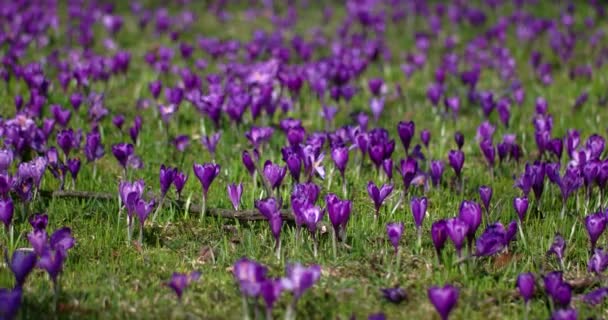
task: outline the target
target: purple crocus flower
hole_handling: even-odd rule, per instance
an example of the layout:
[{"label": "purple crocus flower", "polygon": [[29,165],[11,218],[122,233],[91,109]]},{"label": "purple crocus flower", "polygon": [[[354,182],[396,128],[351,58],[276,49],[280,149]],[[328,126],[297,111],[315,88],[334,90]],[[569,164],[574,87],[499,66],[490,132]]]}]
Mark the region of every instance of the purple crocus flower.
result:
[{"label": "purple crocus flower", "polygon": [[202,186],[203,190],[203,195],[206,202],[208,190],[211,184],[215,178],[219,175],[220,169],[220,165],[209,163],[201,164],[195,163],[193,166],[193,170],[195,174],[199,180]]},{"label": "purple crocus flower", "polygon": [[460,220],[464,221],[468,225],[467,232],[467,237],[469,242],[469,246],[471,245],[475,237],[475,234],[482,220],[482,213],[481,208],[479,204],[473,201],[464,200],[461,204],[459,210],[459,216]]},{"label": "purple crocus flower", "polygon": [[374,203],[375,209],[375,218],[377,219],[379,215],[380,208],[385,199],[392,193],[393,189],[393,184],[385,184],[379,189],[372,181],[368,181],[367,190],[370,197]]},{"label": "purple crocus flower", "polygon": [[277,164],[272,163],[269,159],[264,163],[263,172],[265,178],[268,182],[271,188],[275,189],[279,188],[286,173],[287,167],[282,167]]},{"label": "purple crocus flower", "polygon": [[[248,171],[250,175],[254,175],[253,174],[255,171],[255,163],[254,161],[247,150],[244,150],[242,154],[242,161],[244,165]],[[254,154],[255,156],[255,151]]]},{"label": "purple crocus flower", "polygon": [[465,159],[464,153],[460,150],[450,150],[448,156],[448,161],[450,165],[454,171],[458,179],[461,179],[461,174],[463,166]]},{"label": "purple crocus flower", "polygon": [[404,187],[404,191],[407,192],[413,180],[418,172],[418,165],[417,160],[411,157],[406,158],[408,159],[402,159],[399,166],[398,170],[402,177]]},{"label": "purple crocus flower", "polygon": [[188,179],[188,174],[185,173],[178,170],[175,174],[173,182],[173,184],[175,187],[176,191],[178,195],[178,199],[181,198],[181,194],[184,187]]},{"label": "purple crocus flower", "polygon": [[442,320],[447,320],[449,316],[453,309],[457,304],[459,296],[459,289],[451,285],[445,285],[444,287],[440,287],[434,286],[428,289],[428,297],[430,301],[433,305],[440,316]]},{"label": "purple crocus flower", "polygon": [[269,141],[272,136],[274,132],[274,129],[270,127],[255,127],[255,126],[245,133],[246,138],[249,140],[255,149],[258,149],[262,143]]},{"label": "purple crocus flower", "polygon": [[446,221],[447,234],[452,241],[456,249],[457,254],[460,258],[461,254],[461,251],[468,233],[469,224],[457,217],[451,218]]},{"label": "purple crocus flower", "polygon": [[352,202],[348,200],[342,200],[338,198],[335,194],[329,193],[325,199],[327,211],[329,219],[332,224],[334,230],[334,234],[337,239],[345,239],[345,231],[346,225],[350,217],[352,210]]},{"label": "purple crocus flower", "polygon": [[126,169],[128,162],[129,158],[133,155],[134,151],[134,146],[131,144],[124,143],[120,143],[112,146],[112,152],[115,157],[118,161],[122,167]]},{"label": "purple crocus flower", "polygon": [[252,260],[246,258],[242,258],[235,263],[232,270],[235,278],[239,283],[241,293],[245,296],[250,297],[256,297],[259,295],[261,287],[261,283],[266,279],[267,271],[266,267]]},{"label": "purple crocus flower", "polygon": [[517,287],[520,294],[524,300],[526,304],[531,300],[534,295],[535,289],[535,276],[531,273],[523,273],[518,276],[517,281]]},{"label": "purple crocus flower", "polygon": [[421,227],[424,219],[426,215],[427,206],[428,202],[426,197],[417,198],[419,197],[413,197],[410,202],[410,206],[418,234],[421,235]]},{"label": "purple crocus flower", "polygon": [[181,273],[176,273],[178,272],[173,273],[170,280],[164,284],[173,290],[177,296],[180,301],[185,290],[191,283],[199,280],[201,273],[197,271],[194,271],[189,274]]},{"label": "purple crocus flower", "polygon": [[528,208],[529,202],[528,204],[528,199],[525,197],[515,197],[513,201],[513,206],[519,218],[520,224],[524,221]]},{"label": "purple crocus flower", "polygon": [[98,131],[94,130],[87,134],[85,141],[84,152],[88,162],[93,162],[103,157],[105,153],[104,147],[101,142],[101,136]]},{"label": "purple crocus flower", "polygon": [[268,220],[269,220],[275,215],[280,214],[280,209],[278,201],[274,198],[270,197],[268,198],[257,200],[255,201],[254,205],[258,210],[262,216],[263,216]]},{"label": "purple crocus flower", "polygon": [[588,262],[588,271],[600,275],[608,268],[608,251],[600,248],[596,248]]},{"label": "purple crocus flower", "polygon": [[294,301],[296,301],[311,287],[318,281],[321,275],[321,267],[317,265],[313,265],[309,267],[305,267],[298,263],[293,264],[288,264],[286,268],[286,277],[281,279],[281,284],[284,289],[293,293]]},{"label": "purple crocus flower", "polygon": [[338,146],[340,147],[336,147],[331,150],[331,158],[332,158],[342,177],[344,180],[344,175],[347,163],[348,163],[349,157],[348,150],[346,147]]},{"label": "purple crocus flower", "polygon": [[458,150],[461,150],[465,140],[464,136],[460,131],[456,131],[454,135],[454,140],[458,148]]},{"label": "purple crocus flower", "polygon": [[407,299],[407,295],[404,289],[400,287],[395,287],[393,288],[383,288],[382,287],[381,292],[384,298],[388,301],[396,304],[400,303],[406,299]]},{"label": "purple crocus flower", "polygon": [[423,129],[420,133],[420,138],[424,146],[428,148],[431,137],[431,132],[427,129]]},{"label": "purple crocus flower", "polygon": [[214,156],[215,154],[216,149],[217,145],[218,144],[221,137],[221,131],[219,131],[209,136],[205,136],[201,137],[201,143],[204,148],[208,150],[211,155]]},{"label": "purple crocus flower", "polygon": [[555,310],[551,315],[551,316],[550,320],[577,320],[578,318],[578,312],[574,309],[558,309],[560,310]]},{"label": "purple crocus flower", "polygon": [[486,218],[489,218],[489,210],[491,199],[492,199],[493,191],[491,187],[484,185],[483,185],[479,187],[479,193],[480,199],[485,208],[487,213]]},{"label": "purple crocus flower", "polygon": [[448,236],[447,224],[446,220],[441,219],[441,220],[436,221],[432,224],[431,229],[431,235],[434,247],[437,253],[438,259],[441,260],[441,252],[443,249],[447,240]]},{"label": "purple crocus flower", "polygon": [[233,183],[227,186],[227,187],[229,198],[234,208],[234,210],[238,210],[240,203],[243,190],[243,186],[241,182],[237,185]]},{"label": "purple crocus flower", "polygon": [[598,305],[602,304],[606,297],[608,297],[608,289],[607,287],[603,287],[594,290],[584,295],[583,300],[586,304],[591,305]]},{"label": "purple crocus flower", "polygon": [[397,130],[403,146],[407,155],[413,136],[414,138],[415,132],[415,123],[412,121],[404,122],[402,121],[398,123]]},{"label": "purple crocus flower", "polygon": [[267,314],[266,319],[272,319],[272,310],[276,302],[280,297],[283,291],[283,287],[280,279],[267,279],[261,283],[260,294],[264,300],[266,307],[266,312]]},{"label": "purple crocus flower", "polygon": [[162,198],[164,198],[170,187],[173,183],[175,179],[175,176],[177,172],[177,168],[166,167],[163,163],[160,168],[159,176],[161,195]]},{"label": "purple crocus flower", "polygon": [[593,252],[596,246],[597,241],[602,234],[606,228],[607,223],[607,219],[604,212],[597,212],[597,213],[589,215],[585,217],[585,227],[589,236],[591,245],[591,252]]},{"label": "purple crocus flower", "polygon": [[10,228],[11,224],[14,212],[14,206],[13,202],[11,198],[6,198],[4,199],[0,199],[0,222],[2,222],[3,223],[8,235],[9,226]]},{"label": "purple crocus flower", "polygon": [[436,187],[440,185],[444,169],[444,165],[443,161],[439,160],[432,160],[430,164],[430,174],[431,180],[434,186]]},{"label": "purple crocus flower", "polygon": [[38,262],[38,267],[46,271],[51,279],[56,286],[57,282],[58,275],[62,272],[63,268],[63,264],[65,260],[65,256],[58,250],[48,249],[43,251]]},{"label": "purple crocus flower", "polygon": [[496,224],[489,225],[486,229],[476,241],[475,252],[475,256],[480,257],[487,257],[492,256],[501,252],[507,245],[506,235],[506,231],[501,223],[494,223]]},{"label": "purple crocus flower", "polygon": [[390,241],[393,246],[395,251],[395,255],[398,255],[399,243],[403,233],[404,225],[402,222],[395,222],[393,223],[389,223],[386,225],[386,229],[387,235]]},{"label": "purple crocus flower", "polygon": [[554,240],[551,245],[547,253],[548,255],[552,255],[553,254],[557,257],[563,270],[563,262],[564,254],[566,247],[566,243],[564,238],[558,233],[554,236]]},{"label": "purple crocus flower", "polygon": [[15,276],[16,283],[16,287],[22,287],[28,275],[29,275],[36,265],[37,260],[37,256],[35,253],[22,251],[23,250],[15,250],[12,255],[12,258],[8,262],[8,256],[5,256],[6,262],[9,268]]},{"label": "purple crocus flower", "polygon": [[2,288],[0,288],[0,316],[2,316],[2,319],[6,319],[8,320],[17,318],[18,311],[21,305],[22,297],[22,291],[21,287],[16,287],[11,290]]}]

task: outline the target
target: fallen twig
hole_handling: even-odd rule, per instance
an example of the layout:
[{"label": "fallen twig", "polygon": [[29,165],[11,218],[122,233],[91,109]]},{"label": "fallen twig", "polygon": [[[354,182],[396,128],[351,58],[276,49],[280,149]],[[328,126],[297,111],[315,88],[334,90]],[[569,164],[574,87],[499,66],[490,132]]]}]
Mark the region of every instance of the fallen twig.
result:
[{"label": "fallen twig", "polygon": [[[101,192],[79,191],[71,191],[67,190],[63,191],[56,191],[40,190],[39,195],[45,198],[78,199],[85,199],[107,201],[117,201],[117,195]],[[263,220],[267,219],[256,210],[242,210],[236,211],[231,209],[215,208],[206,208],[206,215],[221,217],[229,219],[236,219],[244,221],[251,221]],[[174,200],[165,202],[163,206],[166,207],[170,205],[173,205],[183,209],[187,206],[184,201],[178,200]],[[288,221],[295,221],[292,213],[288,210],[282,210],[281,213],[283,220]],[[199,214],[202,206],[193,203],[189,205],[188,210],[189,213]]]}]

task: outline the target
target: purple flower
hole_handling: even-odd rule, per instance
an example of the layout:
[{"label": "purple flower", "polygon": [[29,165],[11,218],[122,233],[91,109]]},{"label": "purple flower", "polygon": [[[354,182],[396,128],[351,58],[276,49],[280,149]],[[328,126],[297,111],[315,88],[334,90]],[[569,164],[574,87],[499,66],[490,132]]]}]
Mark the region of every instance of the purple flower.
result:
[{"label": "purple flower", "polygon": [[325,211],[316,206],[308,206],[310,207],[306,208],[302,211],[302,214],[304,222],[308,228],[309,232],[314,235],[315,234],[317,229],[317,225],[322,219]]},{"label": "purple flower", "polygon": [[455,142],[458,148],[458,150],[461,150],[465,140],[464,136],[460,131],[456,131],[458,132],[455,132],[454,137]]},{"label": "purple flower", "polygon": [[501,223],[495,223],[497,224],[490,225],[479,238],[477,238],[475,250],[475,256],[482,257],[486,257],[494,255],[501,252],[505,248],[507,244],[506,237],[506,231]]},{"label": "purple flower", "polygon": [[513,201],[513,206],[519,218],[520,222],[524,222],[523,221],[526,215],[528,208],[528,199],[525,197],[515,197]]},{"label": "purple flower", "polygon": [[385,102],[385,98],[383,97],[374,97],[370,99],[370,109],[375,121],[378,122],[383,110],[384,110]]},{"label": "purple flower", "polygon": [[447,234],[452,241],[456,249],[457,253],[460,258],[461,254],[461,251],[468,232],[469,224],[457,217],[455,218],[451,218],[446,221]]},{"label": "purple flower", "polygon": [[534,295],[535,289],[535,276],[531,273],[523,273],[518,276],[517,281],[517,286],[520,294],[526,303],[531,300]]},{"label": "purple flower", "polygon": [[428,148],[431,137],[431,132],[427,129],[423,129],[420,133],[420,138],[425,147],[427,147]]},{"label": "purple flower", "polygon": [[465,159],[464,153],[460,150],[450,150],[448,156],[448,161],[450,165],[459,179],[461,178],[461,173]]},{"label": "purple flower", "polygon": [[549,249],[547,253],[548,255],[555,254],[558,259],[561,265],[562,263],[563,265],[564,252],[566,248],[566,243],[563,237],[562,237],[559,233],[555,235],[554,240]]},{"label": "purple flower", "polygon": [[0,288],[0,316],[2,316],[2,319],[6,319],[8,320],[17,318],[18,311],[21,305],[22,297],[22,291],[21,287],[16,287],[12,290]]},{"label": "purple flower", "polygon": [[22,287],[28,275],[29,275],[36,265],[37,257],[35,253],[27,252],[19,250],[15,250],[10,261],[8,261],[8,256],[5,256],[6,262],[9,268],[13,273],[15,277],[16,283],[16,287]]},{"label": "purple flower", "polygon": [[560,309],[553,312],[550,320],[577,320],[578,318],[578,314],[576,310],[574,309]]},{"label": "purple flower", "polygon": [[205,136],[201,137],[201,143],[205,149],[207,149],[212,156],[215,155],[216,148],[219,141],[221,137],[221,131],[219,131],[209,136]]},{"label": "purple flower", "polygon": [[277,164],[272,163],[270,160],[267,160],[264,165],[263,172],[265,179],[269,182],[271,189],[277,189],[281,184],[284,177],[286,173],[287,167],[282,167]]},{"label": "purple flower", "polygon": [[331,156],[336,166],[340,172],[343,177],[344,177],[344,173],[349,159],[348,149],[345,147],[336,147],[331,150]]},{"label": "purple flower", "polygon": [[441,258],[441,252],[443,249],[447,240],[448,236],[447,224],[446,220],[442,220],[434,221],[431,227],[431,237],[439,259]]},{"label": "purple flower", "polygon": [[238,210],[239,205],[240,203],[243,190],[243,186],[241,182],[237,185],[233,183],[227,186],[227,187],[229,198],[234,208],[234,210]]},{"label": "purple flower", "polygon": [[406,158],[408,159],[403,159],[400,161],[399,172],[401,174],[404,186],[404,190],[407,191],[409,188],[413,180],[418,172],[418,164],[416,160],[411,157]]},{"label": "purple flower", "polygon": [[274,129],[270,127],[257,127],[253,126],[249,131],[245,133],[246,138],[251,142],[255,149],[258,149],[261,144],[270,140],[274,132]]},{"label": "purple flower", "polygon": [[163,163],[160,168],[159,177],[160,183],[161,197],[165,197],[170,187],[173,183],[175,179],[175,176],[177,172],[177,168],[166,167]]},{"label": "purple flower", "polygon": [[185,173],[180,171],[176,171],[173,182],[173,186],[174,185],[179,198],[180,197],[184,186],[188,179],[188,175]]},{"label": "purple flower", "polygon": [[10,227],[12,220],[14,212],[14,206],[13,202],[11,198],[7,198],[3,199],[0,199],[0,222],[1,222],[5,225],[6,231]]},{"label": "purple flower", "polygon": [[375,217],[378,218],[380,208],[385,199],[392,193],[393,189],[392,184],[385,184],[379,189],[372,181],[368,181],[367,190],[370,197],[374,203],[375,209]]},{"label": "purple flower", "polygon": [[404,225],[402,222],[395,222],[393,223],[389,223],[386,225],[386,229],[387,235],[390,241],[394,248],[396,254],[398,253],[399,243],[403,233]]},{"label": "purple flower", "polygon": [[336,237],[341,237],[340,234],[341,232],[345,232],[345,228],[348,221],[350,217],[352,210],[352,202],[348,200],[342,200],[338,198],[335,194],[330,193],[325,197],[326,206],[330,222],[332,223]]},{"label": "purple flower", "polygon": [[130,159],[134,152],[134,146],[131,144],[124,143],[120,143],[112,146],[112,152],[115,157],[123,168],[126,168],[128,163],[129,157]]},{"label": "purple flower", "polygon": [[406,299],[407,299],[407,295],[404,289],[399,287],[395,287],[393,288],[383,288],[382,287],[381,292],[384,298],[390,302],[397,304],[400,303]]},{"label": "purple flower", "polygon": [[483,140],[479,142],[479,144],[480,148],[485,158],[488,163],[488,165],[491,169],[495,164],[495,149],[493,145],[491,140]]},{"label": "purple flower", "polygon": [[430,174],[431,180],[434,186],[436,187],[440,185],[444,169],[444,165],[443,161],[439,160],[432,160],[430,164]]},{"label": "purple flower", "polygon": [[260,293],[266,304],[267,312],[270,313],[273,308],[275,303],[279,298],[283,291],[283,287],[280,279],[267,279],[261,283],[260,289]]},{"label": "purple flower", "polygon": [[43,251],[38,262],[38,267],[44,270],[48,273],[50,278],[52,279],[53,283],[57,283],[57,279],[58,275],[62,272],[63,268],[63,264],[65,260],[65,256],[58,250],[47,249]]},{"label": "purple flower", "polygon": [[204,199],[206,202],[208,190],[211,184],[215,178],[219,175],[220,169],[220,165],[209,163],[201,164],[195,163],[193,166],[193,170],[195,174],[199,180],[202,186]]},{"label": "purple flower", "polygon": [[0,173],[6,172],[12,164],[14,157],[12,150],[8,149],[0,149]]},{"label": "purple flower", "polygon": [[596,248],[593,253],[593,254],[588,262],[588,271],[595,273],[600,276],[608,267],[608,251],[604,250],[600,248]]},{"label": "purple flower", "polygon": [[280,214],[280,210],[279,205],[275,198],[269,197],[271,198],[260,199],[262,200],[256,200],[254,205],[262,215],[263,216],[268,220],[269,220],[273,217],[272,216]]},{"label": "purple flower", "polygon": [[584,295],[583,300],[586,303],[590,305],[598,305],[602,304],[606,297],[608,297],[608,289],[607,287],[603,287],[594,290]]},{"label": "purple flower", "polygon": [[473,240],[476,232],[482,220],[482,215],[481,208],[477,202],[465,200],[461,204],[459,210],[459,216],[460,220],[464,221],[468,225],[467,232],[467,236],[470,244]]},{"label": "purple flower", "polygon": [[[244,165],[248,171],[250,175],[254,175],[253,174],[255,171],[255,163],[254,161],[247,150],[244,150],[242,154],[242,161]],[[257,158],[256,161],[257,163]]]},{"label": "purple flower", "polygon": [[593,252],[596,246],[597,241],[602,234],[606,228],[607,221],[604,212],[597,212],[597,213],[589,215],[585,217],[585,227],[589,236],[591,245],[591,251]]},{"label": "purple flower", "polygon": [[173,290],[177,296],[179,300],[181,300],[183,293],[188,286],[193,282],[198,281],[202,273],[194,271],[189,274],[179,273],[173,273],[170,280],[164,284]]},{"label": "purple flower", "polygon": [[295,300],[298,300],[304,293],[318,281],[321,275],[321,266],[315,265],[309,267],[305,267],[298,263],[286,265],[286,277],[281,279],[281,284],[284,289],[293,293]]},{"label": "purple flower", "polygon": [[235,278],[239,283],[241,293],[245,296],[252,297],[256,297],[259,295],[261,287],[261,283],[266,280],[267,268],[264,266],[252,260],[246,258],[242,258],[235,263],[233,267],[233,274]]},{"label": "purple flower", "polygon": [[412,121],[404,122],[402,121],[398,123],[397,130],[403,146],[407,154],[411,142],[413,137],[415,134],[415,123]]},{"label": "purple flower", "polygon": [[479,193],[481,201],[485,208],[487,213],[489,214],[490,201],[491,201],[493,193],[493,191],[491,187],[483,185],[479,187]]},{"label": "purple flower", "polygon": [[147,218],[152,211],[155,205],[155,201],[151,200],[147,202],[144,200],[140,198],[135,205],[135,212],[140,222],[140,226],[143,228],[144,223]]},{"label": "purple flower", "polygon": [[440,287],[434,286],[428,289],[428,297],[430,301],[433,305],[440,316],[442,320],[447,320],[450,314],[453,309],[457,304],[459,296],[459,289],[451,285],[445,285],[444,287]]},{"label": "purple flower", "polygon": [[425,215],[426,217],[427,203],[427,198],[425,197],[417,198],[419,197],[413,197],[410,202],[410,205],[415,224],[417,229],[420,229],[422,225]]}]

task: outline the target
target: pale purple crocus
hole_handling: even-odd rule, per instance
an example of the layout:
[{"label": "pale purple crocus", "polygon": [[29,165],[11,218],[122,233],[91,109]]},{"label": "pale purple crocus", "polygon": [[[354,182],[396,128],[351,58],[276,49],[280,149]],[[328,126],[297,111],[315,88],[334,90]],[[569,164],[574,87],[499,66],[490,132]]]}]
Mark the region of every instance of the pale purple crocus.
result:
[{"label": "pale purple crocus", "polygon": [[376,221],[378,218],[380,209],[385,199],[392,193],[393,189],[393,184],[385,184],[379,189],[372,181],[368,181],[367,190],[370,197],[374,203],[375,209],[375,217]]},{"label": "pale purple crocus", "polygon": [[203,218],[205,214],[205,209],[207,201],[208,190],[211,184],[215,178],[219,175],[220,169],[220,165],[212,163],[201,164],[195,163],[193,166],[193,170],[200,182],[203,190],[203,202],[201,208],[201,213],[200,217]]},{"label": "pale purple crocus", "polygon": [[242,183],[236,184],[232,183],[227,186],[227,190],[229,197],[230,200],[234,208],[234,210],[238,211],[243,191],[243,187]]}]

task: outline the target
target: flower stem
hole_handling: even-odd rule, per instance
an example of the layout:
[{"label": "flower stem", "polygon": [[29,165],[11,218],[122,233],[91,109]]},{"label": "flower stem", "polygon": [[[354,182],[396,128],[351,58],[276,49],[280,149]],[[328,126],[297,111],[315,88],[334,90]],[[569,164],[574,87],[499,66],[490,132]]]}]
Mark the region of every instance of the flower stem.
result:
[{"label": "flower stem", "polygon": [[160,202],[155,211],[152,218],[152,223],[154,223],[158,214],[158,213],[163,206],[165,199],[166,196],[162,196]]},{"label": "flower stem", "polygon": [[206,191],[203,195],[203,200],[201,205],[200,220],[201,222],[204,219],[205,215],[206,204],[207,200],[207,196]]},{"label": "flower stem", "polygon": [[281,259],[281,242],[280,237],[278,240],[277,238],[276,249],[276,257],[279,262]]},{"label": "flower stem", "polygon": [[518,226],[519,233],[525,248],[527,249],[527,244],[523,230],[522,221],[519,221]]},{"label": "flower stem", "polygon": [[318,254],[318,241],[317,237],[313,234],[313,254],[314,258],[317,258]]},{"label": "flower stem", "polygon": [[243,319],[246,320],[250,320],[249,308],[247,298],[245,295],[242,295],[242,301],[243,315]]},{"label": "flower stem", "polygon": [[338,237],[338,233],[336,229],[334,227],[333,231],[332,244],[333,257],[335,261],[337,257],[337,253],[336,238]]},{"label": "flower stem", "polygon": [[143,246],[143,231],[144,227],[142,222],[140,225],[139,231],[139,235],[138,242],[140,245],[141,246]]}]

